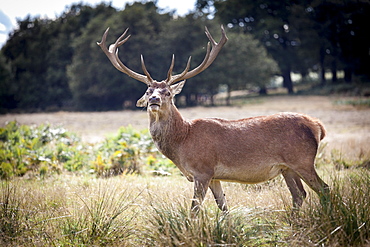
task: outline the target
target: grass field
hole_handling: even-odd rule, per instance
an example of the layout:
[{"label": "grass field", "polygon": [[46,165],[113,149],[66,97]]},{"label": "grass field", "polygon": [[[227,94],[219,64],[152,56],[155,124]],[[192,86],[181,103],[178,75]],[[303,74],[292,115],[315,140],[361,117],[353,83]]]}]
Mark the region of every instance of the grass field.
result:
[{"label": "grass field", "polygon": [[184,177],[175,176],[169,177],[121,176],[108,179],[68,175],[58,176],[42,180],[25,180],[17,179],[1,183],[0,212],[0,242],[2,246],[365,246],[369,244],[370,236],[369,232],[370,174],[368,170],[355,170],[337,171],[326,167],[319,170],[332,189],[332,205],[321,205],[316,195],[311,190],[300,212],[292,211],[290,196],[286,186],[280,178],[262,185],[245,185],[225,183],[225,191],[231,211],[225,216],[219,211],[209,193],[202,210],[196,219],[189,218],[190,199],[192,195],[192,184],[187,182]]},{"label": "grass field", "polygon": [[[241,103],[236,106],[211,108],[203,107],[180,109],[186,118],[212,117],[237,118],[269,114],[282,111],[302,112],[321,119],[328,130],[328,135],[318,155],[317,163],[319,175],[331,186],[331,203],[321,204],[318,196],[307,187],[308,197],[300,211],[292,211],[290,194],[281,176],[266,183],[255,185],[244,185],[232,183],[223,183],[224,189],[230,209],[229,213],[225,215],[219,211],[210,193],[208,193],[203,207],[196,219],[189,218],[189,210],[194,186],[181,175],[166,176],[140,175],[123,175],[107,178],[100,178],[95,175],[77,175],[73,173],[64,173],[43,178],[16,178],[1,181],[0,194],[0,246],[7,246],[370,246],[370,170],[370,108],[358,108],[347,104],[337,104],[338,99],[327,97],[299,96],[291,97],[279,96],[262,98]],[[48,122],[54,125],[60,125],[81,135],[85,142],[98,142],[118,131],[119,126],[130,124],[139,130],[147,126],[146,112],[120,111],[122,112],[78,113],[68,112],[9,115],[0,116],[1,125],[8,121],[16,120],[20,123],[30,125]]]}]

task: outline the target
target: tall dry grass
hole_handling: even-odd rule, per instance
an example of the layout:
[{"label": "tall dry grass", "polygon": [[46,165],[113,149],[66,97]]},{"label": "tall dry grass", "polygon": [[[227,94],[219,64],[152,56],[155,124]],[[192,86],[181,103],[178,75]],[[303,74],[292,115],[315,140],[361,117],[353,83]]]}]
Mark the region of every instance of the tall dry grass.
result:
[{"label": "tall dry grass", "polygon": [[369,170],[364,169],[350,170],[336,172],[331,174],[331,190],[330,201],[326,203],[322,203],[316,198],[307,201],[302,210],[296,212],[290,216],[287,215],[286,220],[292,227],[295,236],[290,239],[293,243],[300,246],[365,246],[370,244],[370,174]]},{"label": "tall dry grass", "polygon": [[289,192],[281,178],[259,185],[243,185],[224,182],[225,191],[231,211],[226,215],[218,210],[210,193],[208,193],[205,203],[197,218],[193,219],[189,215],[193,185],[180,176],[158,177],[129,175],[105,179],[86,176],[76,176],[62,175],[40,180],[15,179],[1,182],[0,197],[0,246],[7,246],[229,246],[364,246],[369,243],[370,174],[369,169],[357,169],[335,170],[333,166],[320,168],[320,173],[330,185],[332,191],[330,204],[321,204],[319,198],[311,190],[301,210],[297,212],[291,210],[291,200]]}]

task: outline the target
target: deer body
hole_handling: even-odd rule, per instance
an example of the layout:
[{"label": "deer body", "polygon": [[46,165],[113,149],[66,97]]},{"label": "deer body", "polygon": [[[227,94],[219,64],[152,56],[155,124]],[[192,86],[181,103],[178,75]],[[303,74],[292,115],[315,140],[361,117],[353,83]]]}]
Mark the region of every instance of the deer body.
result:
[{"label": "deer body", "polygon": [[314,163],[319,143],[324,137],[326,132],[321,122],[304,114],[290,113],[280,113],[275,115],[254,117],[236,120],[229,120],[217,118],[210,118],[191,120],[184,119],[174,104],[174,96],[181,92],[187,78],[194,76],[210,66],[227,39],[223,29],[220,42],[216,43],[206,28],[206,33],[212,44],[212,52],[208,44],[206,57],[198,67],[189,72],[190,59],[184,72],[172,77],[172,71],[174,64],[173,57],[166,81],[158,82],[152,79],[146,69],[142,57],[142,65],[145,76],[136,73],[125,67],[118,57],[117,47],[126,42],[128,38],[122,40],[128,30],[107,51],[105,43],[107,32],[103,36],[102,42],[98,43],[116,68],[125,73],[147,84],[148,88],[145,94],[137,102],[138,107],[147,107],[149,118],[149,126],[151,135],[160,152],[173,161],[189,181],[194,182],[194,197],[192,203],[192,212],[196,214],[204,198],[208,188],[210,188],[220,209],[226,211],[227,207],[225,198],[220,181],[227,181],[243,183],[259,183],[272,179],[282,173],[292,196],[294,207],[301,206],[306,195],[301,179],[321,196],[328,192],[328,187],[317,174],[314,167]]},{"label": "deer body", "polygon": [[[213,176],[211,179],[244,183],[260,183],[274,178],[287,168],[287,163],[292,166],[307,153],[315,158],[318,143],[323,132],[321,125],[313,119],[301,114],[284,113],[274,115],[248,118],[237,120],[229,120],[213,118],[188,121],[182,118],[180,114],[176,114],[177,119],[172,118],[168,121],[150,122],[150,130],[154,141],[160,151],[177,165],[189,181],[193,181],[194,173],[201,169]],[[158,125],[175,126],[177,128],[167,128]],[[302,155],[297,157],[297,151]],[[285,140],[283,146],[281,140]]]}]

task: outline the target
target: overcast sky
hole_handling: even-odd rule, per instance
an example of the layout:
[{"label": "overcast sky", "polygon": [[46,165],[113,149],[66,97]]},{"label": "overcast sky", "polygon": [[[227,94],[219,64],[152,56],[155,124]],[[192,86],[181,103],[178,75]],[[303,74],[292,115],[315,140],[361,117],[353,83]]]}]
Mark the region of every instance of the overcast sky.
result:
[{"label": "overcast sky", "polygon": [[[123,9],[126,3],[136,2],[133,0],[108,0],[104,1],[98,0],[85,0],[81,1],[77,0],[58,0],[54,1],[46,0],[3,0],[0,6],[0,48],[6,40],[10,31],[16,27],[16,19],[24,19],[27,15],[53,18],[60,15],[64,11],[66,6],[81,2],[89,4],[93,6],[101,2],[111,2],[113,7],[119,9]],[[176,10],[179,15],[184,15],[194,9],[196,0],[158,0],[157,6],[161,8],[166,8],[169,10]]]}]

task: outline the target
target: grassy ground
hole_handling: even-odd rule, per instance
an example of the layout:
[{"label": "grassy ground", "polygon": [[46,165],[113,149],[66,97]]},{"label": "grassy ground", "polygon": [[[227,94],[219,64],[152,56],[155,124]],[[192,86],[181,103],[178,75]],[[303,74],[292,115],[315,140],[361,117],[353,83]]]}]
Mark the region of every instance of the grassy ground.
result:
[{"label": "grassy ground", "polygon": [[293,246],[363,246],[370,244],[370,222],[369,215],[370,171],[362,169],[336,171],[331,166],[324,166],[319,171],[332,188],[331,204],[321,205],[316,195],[311,191],[301,210],[296,212],[291,209],[291,201],[289,193],[281,178],[259,185],[243,185],[224,182],[228,203],[231,209],[229,214],[223,215],[217,208],[209,193],[199,216],[195,219],[189,217],[190,199],[192,195],[192,185],[181,176],[163,177],[139,176],[123,176],[106,179],[84,176],[63,175],[41,180],[27,180],[17,179],[1,182],[0,207],[0,245],[5,246]]},{"label": "grassy ground", "polygon": [[[318,156],[317,164],[320,175],[331,187],[331,203],[322,204],[316,195],[307,187],[308,197],[300,211],[292,211],[290,194],[281,176],[266,183],[255,185],[244,185],[232,183],[222,183],[231,210],[226,216],[218,210],[210,192],[197,219],[189,218],[189,210],[194,186],[181,175],[162,177],[148,175],[124,175],[107,178],[98,178],[94,175],[77,175],[72,173],[54,174],[46,177],[18,178],[0,181],[0,246],[370,246],[370,174],[369,169],[370,145],[370,109],[336,102],[345,102],[351,98],[336,98],[312,96],[298,96],[292,97],[278,96],[262,98],[230,107],[199,107],[180,110],[186,118],[213,117],[236,118],[268,114],[284,111],[302,112],[321,119],[324,123],[328,132]],[[8,121],[15,120],[23,124],[39,124],[48,122],[54,125],[61,125],[81,135],[86,142],[98,142],[113,133],[122,125],[132,124],[136,129],[144,129],[147,124],[146,112],[121,111],[121,112],[87,113],[64,113],[12,114],[0,116],[1,125]]]}]

